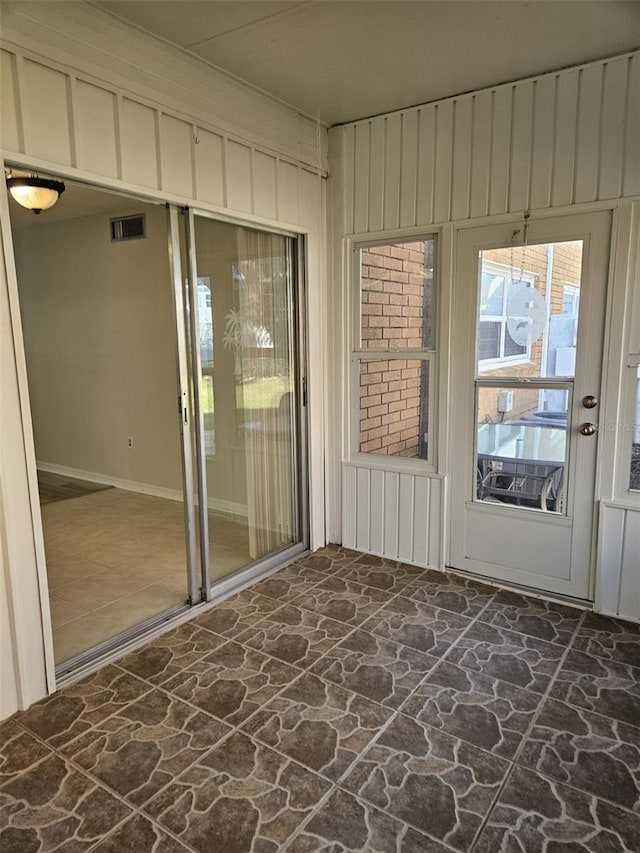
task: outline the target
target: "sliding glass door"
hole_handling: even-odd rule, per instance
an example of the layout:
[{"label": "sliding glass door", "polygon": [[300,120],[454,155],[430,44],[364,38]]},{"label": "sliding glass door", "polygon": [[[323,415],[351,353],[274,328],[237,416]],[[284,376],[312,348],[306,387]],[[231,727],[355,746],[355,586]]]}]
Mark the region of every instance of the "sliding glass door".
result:
[{"label": "sliding glass door", "polygon": [[236,571],[304,544],[301,463],[302,442],[301,301],[297,271],[296,241],[292,237],[220,221],[188,211],[184,213],[186,230],[187,302],[196,455],[194,461],[199,521],[200,555],[205,589]]}]

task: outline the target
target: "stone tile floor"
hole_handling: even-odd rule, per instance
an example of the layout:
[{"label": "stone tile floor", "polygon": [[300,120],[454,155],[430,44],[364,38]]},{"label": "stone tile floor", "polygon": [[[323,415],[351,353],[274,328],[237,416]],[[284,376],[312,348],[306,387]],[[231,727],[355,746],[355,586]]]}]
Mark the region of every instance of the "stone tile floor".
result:
[{"label": "stone tile floor", "polygon": [[0,729],[0,849],[5,853],[48,851],[251,853],[474,851],[481,853],[638,853],[640,849],[640,627],[476,583],[330,546],[293,564],[107,667],[3,723]]}]

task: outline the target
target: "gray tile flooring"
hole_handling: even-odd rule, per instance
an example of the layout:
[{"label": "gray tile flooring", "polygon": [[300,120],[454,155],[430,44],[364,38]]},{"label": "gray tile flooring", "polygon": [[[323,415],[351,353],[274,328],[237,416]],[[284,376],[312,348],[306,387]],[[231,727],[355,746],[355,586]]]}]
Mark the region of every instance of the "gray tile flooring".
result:
[{"label": "gray tile flooring", "polygon": [[5,853],[48,851],[251,853],[474,851],[478,853],[638,853],[640,849],[640,627],[439,573],[424,571],[332,546],[298,562],[0,725],[0,849]]}]

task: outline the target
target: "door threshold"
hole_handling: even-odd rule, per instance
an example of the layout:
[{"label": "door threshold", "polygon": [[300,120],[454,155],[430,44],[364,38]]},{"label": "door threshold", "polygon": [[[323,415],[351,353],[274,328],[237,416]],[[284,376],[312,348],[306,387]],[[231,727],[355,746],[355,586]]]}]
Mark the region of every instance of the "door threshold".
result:
[{"label": "door threshold", "polygon": [[488,586],[525,595],[531,597],[588,611],[593,610],[594,603],[592,600],[554,593],[541,589],[518,584],[498,581],[477,573],[461,570],[447,565],[444,570],[460,577],[476,581]]}]

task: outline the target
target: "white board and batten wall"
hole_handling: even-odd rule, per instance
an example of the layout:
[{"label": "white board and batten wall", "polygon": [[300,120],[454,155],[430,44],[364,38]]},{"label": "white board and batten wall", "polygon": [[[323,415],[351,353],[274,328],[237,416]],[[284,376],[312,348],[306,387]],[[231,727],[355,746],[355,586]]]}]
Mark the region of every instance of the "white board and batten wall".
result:
[{"label": "white board and batten wall", "polygon": [[[350,446],[350,430],[344,427],[332,446],[331,478],[342,485],[343,497],[332,523],[341,525],[344,544],[383,556],[441,569],[446,566],[447,521],[446,487],[452,450],[446,446],[449,351],[456,344],[448,335],[456,228],[491,221],[520,220],[527,209],[532,216],[609,207],[622,211],[640,197],[640,54],[636,51],[625,55],[333,128],[329,133],[333,221],[333,276],[337,283],[333,299],[336,332],[343,355],[333,365],[334,383],[342,389],[342,411],[333,415],[335,425],[349,421],[349,360],[353,342],[353,277],[349,254],[358,240],[401,239],[439,230],[445,250],[441,272],[439,425],[441,438],[436,476],[423,473],[417,461],[414,474],[394,459],[377,456],[370,464]],[[617,578],[629,573],[628,583],[640,589],[640,554],[636,532],[640,527],[640,504],[631,497],[624,505],[624,523],[613,510],[603,511],[598,560],[616,564]],[[629,290],[638,287],[637,261],[634,269],[610,272],[615,298],[610,298],[610,319],[630,299]],[[627,336],[627,353],[620,351],[608,369],[608,398],[615,398],[632,340]],[[632,243],[633,216],[618,216],[617,243]],[[616,456],[615,444],[625,438],[613,430],[603,438],[603,456]],[[597,585],[596,607],[604,612],[623,615]],[[639,595],[623,614],[640,620]],[[604,499],[620,491],[612,482],[596,497]],[[620,523],[626,525],[626,545],[618,548]]]},{"label": "white board and batten wall", "polygon": [[[327,131],[313,120],[168,45],[127,26],[88,4],[30,3],[4,9],[0,58],[1,111],[0,144],[5,162],[147,198],[193,206],[234,220],[305,235],[307,309],[314,320],[308,331],[310,534],[312,548],[325,543],[324,441],[326,298],[325,280]],[[0,527],[7,611],[0,614],[12,642],[3,643],[1,665],[6,702],[0,709],[0,718],[32,703],[54,687],[50,632],[45,614],[47,610],[46,577],[26,589],[25,577],[37,578],[38,520],[30,515],[29,492],[37,503],[33,445],[29,427],[29,403],[6,193],[2,192],[3,287],[2,326],[12,344],[13,369],[3,371],[2,496]],[[20,406],[5,412],[4,403],[19,392]],[[13,542],[14,531],[23,535],[20,546]]]}]

